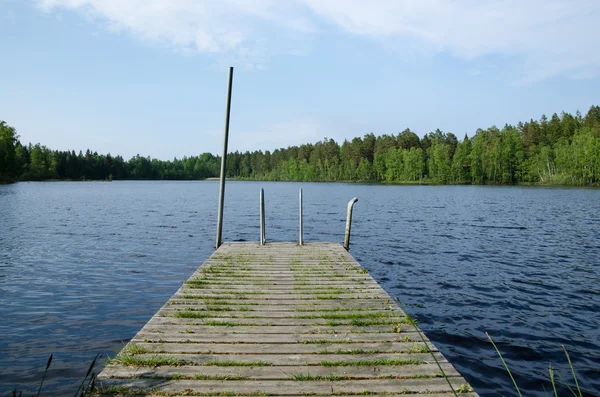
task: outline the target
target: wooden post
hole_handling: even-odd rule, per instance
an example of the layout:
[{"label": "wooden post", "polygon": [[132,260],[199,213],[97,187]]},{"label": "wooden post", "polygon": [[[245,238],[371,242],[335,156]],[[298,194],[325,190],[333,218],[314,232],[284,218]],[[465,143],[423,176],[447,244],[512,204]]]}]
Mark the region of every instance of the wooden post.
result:
[{"label": "wooden post", "polygon": [[230,67],[229,70],[226,107],[225,124],[224,133],[223,150],[220,174],[220,186],[218,210],[217,230],[216,239],[216,249],[218,249],[222,242],[222,234],[223,212],[224,203],[225,185],[226,163],[228,143],[229,125],[230,120],[231,98],[233,74],[233,67]]},{"label": "wooden post", "polygon": [[349,250],[350,240],[351,225],[352,219],[352,214],[353,206],[358,200],[359,199],[355,197],[349,201],[347,209],[347,217],[345,234],[344,247],[347,250]]}]

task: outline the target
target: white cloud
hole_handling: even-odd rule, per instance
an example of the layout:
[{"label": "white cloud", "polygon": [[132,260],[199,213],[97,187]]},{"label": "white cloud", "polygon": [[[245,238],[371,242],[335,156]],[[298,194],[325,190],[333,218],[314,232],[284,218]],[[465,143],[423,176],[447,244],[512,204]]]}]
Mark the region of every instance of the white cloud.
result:
[{"label": "white cloud", "polygon": [[305,0],[318,15],[350,33],[381,39],[400,39],[417,41],[412,45],[425,46],[432,52],[448,52],[460,58],[469,60],[491,55],[515,56],[522,66],[523,80],[537,80],[564,73],[575,75],[590,75],[590,70],[600,68],[600,53],[595,51],[600,35],[600,26],[597,22],[600,15],[600,3],[596,0],[498,0],[494,1],[472,0],[378,0],[367,2],[350,2],[342,0]]},{"label": "white cloud", "polygon": [[[249,53],[253,53],[256,59],[268,56],[258,52],[266,49],[255,44],[267,39],[269,30],[283,30],[305,33],[314,29],[310,20],[296,15],[294,7],[282,7],[278,0],[92,0],[35,0],[39,8],[47,12],[59,9],[75,10],[104,24],[110,32],[127,32],[144,40],[166,44],[186,54],[199,53],[228,54],[236,59],[247,60]],[[256,69],[255,61],[248,60],[249,66]]]},{"label": "white cloud", "polygon": [[[467,60],[497,55],[514,58],[514,64],[520,67],[521,78],[525,81],[535,81],[561,74],[579,78],[596,77],[600,68],[600,52],[595,50],[600,32],[600,1],[594,0],[296,0],[36,0],[39,7],[48,11],[58,8],[75,9],[103,20],[109,28],[129,32],[146,40],[166,43],[186,53],[195,52],[218,54],[244,60],[253,67],[262,67],[273,53],[292,53],[298,50],[287,40],[291,37],[302,38],[307,34],[326,35],[328,29],[317,29],[323,22],[352,35],[367,37],[383,43],[396,43],[395,48],[410,48],[412,52],[445,53]],[[254,62],[252,58],[259,58],[261,62]]]}]

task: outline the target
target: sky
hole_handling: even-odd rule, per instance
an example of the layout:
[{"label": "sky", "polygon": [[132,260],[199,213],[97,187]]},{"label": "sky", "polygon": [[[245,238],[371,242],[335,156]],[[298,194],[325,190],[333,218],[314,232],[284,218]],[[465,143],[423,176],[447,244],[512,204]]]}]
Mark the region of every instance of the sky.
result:
[{"label": "sky", "polygon": [[129,158],[137,154],[165,160],[209,152],[219,155],[222,149],[228,66],[234,66],[234,75],[229,146],[230,151],[268,150],[333,138],[339,142],[369,133],[396,134],[407,128],[422,136],[438,128],[458,136],[473,135],[477,129],[516,123],[563,111],[573,113],[600,104],[600,0],[119,0],[0,0],[0,118],[17,129],[23,143],[40,143],[56,150],[90,150]]}]

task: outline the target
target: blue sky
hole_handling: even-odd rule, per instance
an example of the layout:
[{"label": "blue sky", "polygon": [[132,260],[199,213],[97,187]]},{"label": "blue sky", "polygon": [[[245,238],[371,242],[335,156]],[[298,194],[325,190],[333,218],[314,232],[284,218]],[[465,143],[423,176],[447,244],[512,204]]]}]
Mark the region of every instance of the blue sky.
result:
[{"label": "blue sky", "polygon": [[221,151],[228,65],[235,66],[229,150],[267,150],[332,138],[340,141],[369,133],[397,133],[408,127],[421,136],[437,128],[461,137],[482,128],[536,118],[544,113],[586,111],[591,104],[600,104],[600,23],[600,3],[596,0],[414,0],[217,0],[0,0],[0,118],[16,128],[23,142],[39,142],[53,149],[93,150],[129,158],[136,154],[164,159]]}]

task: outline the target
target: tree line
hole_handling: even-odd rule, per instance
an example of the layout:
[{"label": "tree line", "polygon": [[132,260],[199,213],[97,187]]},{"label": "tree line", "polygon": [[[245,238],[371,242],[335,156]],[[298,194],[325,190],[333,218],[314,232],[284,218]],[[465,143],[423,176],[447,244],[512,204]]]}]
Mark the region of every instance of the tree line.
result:
[{"label": "tree line", "polygon": [[[507,184],[532,183],[592,186],[600,184],[600,106],[592,106],[584,117],[579,111],[574,116],[564,112],[547,117],[498,128],[478,129],[472,137],[465,136],[461,141],[453,133],[436,130],[421,137],[409,129],[395,134],[375,135],[371,133],[345,141],[341,145],[332,139],[269,151],[233,152],[228,155],[226,175],[231,178],[282,181],[357,181],[405,183],[472,184]],[[209,153],[167,161],[137,155],[126,162],[121,156],[102,155],[95,152],[53,151],[42,145],[22,145],[15,129],[0,120],[0,182],[59,179],[64,180],[160,179],[171,180],[192,180],[219,176],[220,157]]]},{"label": "tree line", "polygon": [[148,180],[190,180],[205,179],[219,174],[220,158],[214,156],[210,153],[204,153],[198,156],[186,157],[169,161],[164,161],[136,155],[127,161],[121,156],[104,155],[89,151],[83,152],[52,150],[40,144],[34,144],[22,145],[14,128],[7,125],[5,121],[0,121],[0,182],[54,180]]}]

